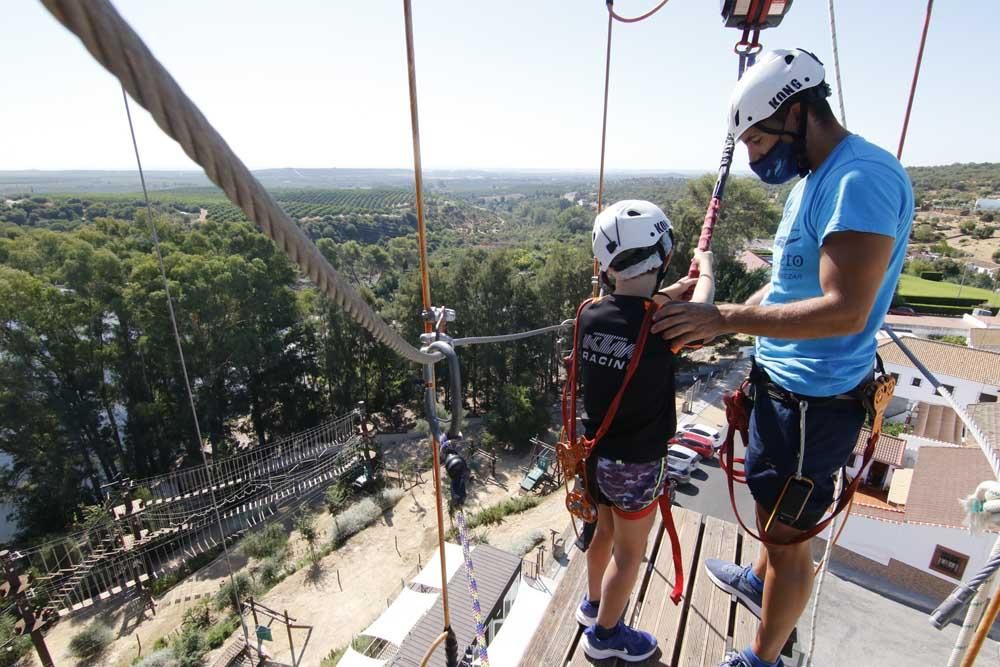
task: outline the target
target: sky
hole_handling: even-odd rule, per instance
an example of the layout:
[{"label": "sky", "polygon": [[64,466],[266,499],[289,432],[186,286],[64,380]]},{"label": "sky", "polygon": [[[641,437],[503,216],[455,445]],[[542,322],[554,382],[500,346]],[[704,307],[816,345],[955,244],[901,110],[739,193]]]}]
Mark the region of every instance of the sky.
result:
[{"label": "sky", "polygon": [[[412,168],[402,0],[170,0],[116,0],[115,5],[245,163],[253,169],[289,167]],[[416,65],[424,169],[500,168],[597,170],[599,157],[607,15],[603,0],[413,0]],[[607,148],[608,170],[716,170],[724,136],[729,94],[736,80],[737,60],[732,50],[740,32],[722,27],[718,0],[671,0],[661,12],[639,24],[614,24]],[[36,0],[4,1],[4,34],[0,42],[0,169],[130,169],[135,164],[119,85]],[[994,121],[1000,106],[994,59],[996,0],[965,0],[935,5],[903,161],[907,166],[1000,160],[1000,142]],[[922,0],[836,0],[837,24],[848,128],[895,153],[927,3]],[[828,80],[834,80],[827,0],[796,0],[781,26],[761,33],[765,47],[810,49],[827,64]],[[143,163],[149,169],[197,169],[142,109],[132,106]],[[617,0],[615,10],[628,16],[643,12],[657,0]],[[746,152],[738,149],[734,169],[746,169]]]}]

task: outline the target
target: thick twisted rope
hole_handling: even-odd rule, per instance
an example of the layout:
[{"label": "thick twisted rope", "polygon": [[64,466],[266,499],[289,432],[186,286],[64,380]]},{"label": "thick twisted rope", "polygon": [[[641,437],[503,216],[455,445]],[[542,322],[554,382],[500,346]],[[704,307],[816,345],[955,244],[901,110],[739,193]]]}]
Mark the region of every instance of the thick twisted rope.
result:
[{"label": "thick twisted rope", "polygon": [[187,155],[204,169],[206,174],[288,257],[294,261],[321,291],[382,343],[407,360],[420,364],[435,363],[441,356],[422,353],[385,322],[337,272],[256,179],[138,36],[107,0],[41,0],[43,4],[65,27],[75,34],[98,62],[118,78],[131,97],[148,110],[164,132],[180,144]]}]

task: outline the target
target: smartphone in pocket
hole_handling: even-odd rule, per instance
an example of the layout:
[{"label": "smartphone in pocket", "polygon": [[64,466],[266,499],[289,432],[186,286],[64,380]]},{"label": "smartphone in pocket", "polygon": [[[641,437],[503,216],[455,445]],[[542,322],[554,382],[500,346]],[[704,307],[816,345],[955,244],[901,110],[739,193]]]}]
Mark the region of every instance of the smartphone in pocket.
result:
[{"label": "smartphone in pocket", "polygon": [[765,531],[769,530],[775,518],[783,523],[790,525],[799,519],[814,489],[814,482],[806,477],[793,476],[789,477],[768,520]]}]

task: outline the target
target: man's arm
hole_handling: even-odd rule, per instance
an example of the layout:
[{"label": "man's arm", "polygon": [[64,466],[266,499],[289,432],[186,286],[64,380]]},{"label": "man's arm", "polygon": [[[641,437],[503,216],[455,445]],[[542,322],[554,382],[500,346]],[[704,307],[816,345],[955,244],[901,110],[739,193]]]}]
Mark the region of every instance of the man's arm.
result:
[{"label": "man's arm", "polygon": [[789,339],[810,339],[853,334],[863,330],[890,260],[894,242],[892,237],[862,232],[844,231],[830,234],[821,248],[820,259],[820,280],[823,296],[787,304],[761,306],[753,305],[666,304],[657,311],[652,332],[659,333],[675,347],[698,339],[710,339],[721,334],[734,332]]},{"label": "man's arm", "polygon": [[761,304],[763,300],[768,294],[771,288],[771,284],[769,280],[766,284],[748,298],[744,303],[744,305],[753,306],[757,306]]}]

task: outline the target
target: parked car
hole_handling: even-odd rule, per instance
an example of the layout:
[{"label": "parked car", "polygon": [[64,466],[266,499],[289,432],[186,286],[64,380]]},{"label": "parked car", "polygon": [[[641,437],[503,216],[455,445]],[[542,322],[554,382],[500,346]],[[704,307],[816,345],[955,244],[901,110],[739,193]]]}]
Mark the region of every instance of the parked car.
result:
[{"label": "parked car", "polygon": [[684,437],[691,435],[697,436],[708,439],[716,446],[720,445],[722,441],[722,433],[716,428],[702,424],[689,424],[684,426],[677,432],[677,436]]},{"label": "parked car", "polygon": [[695,451],[683,445],[677,444],[668,446],[668,461],[674,461],[681,465],[685,466],[689,469],[693,469],[701,459],[701,456]]},{"label": "parked car", "polygon": [[907,306],[896,306],[898,307],[893,307],[888,310],[888,314],[906,316],[914,316],[918,313],[912,308]]},{"label": "parked car", "polygon": [[668,456],[667,463],[667,473],[668,479],[673,481],[675,485],[688,484],[691,480],[691,472],[690,467],[673,459]]},{"label": "parked car", "polygon": [[710,459],[715,456],[716,448],[709,440],[691,434],[680,436],[671,439],[668,444],[671,446],[680,446],[694,451],[703,459]]}]

